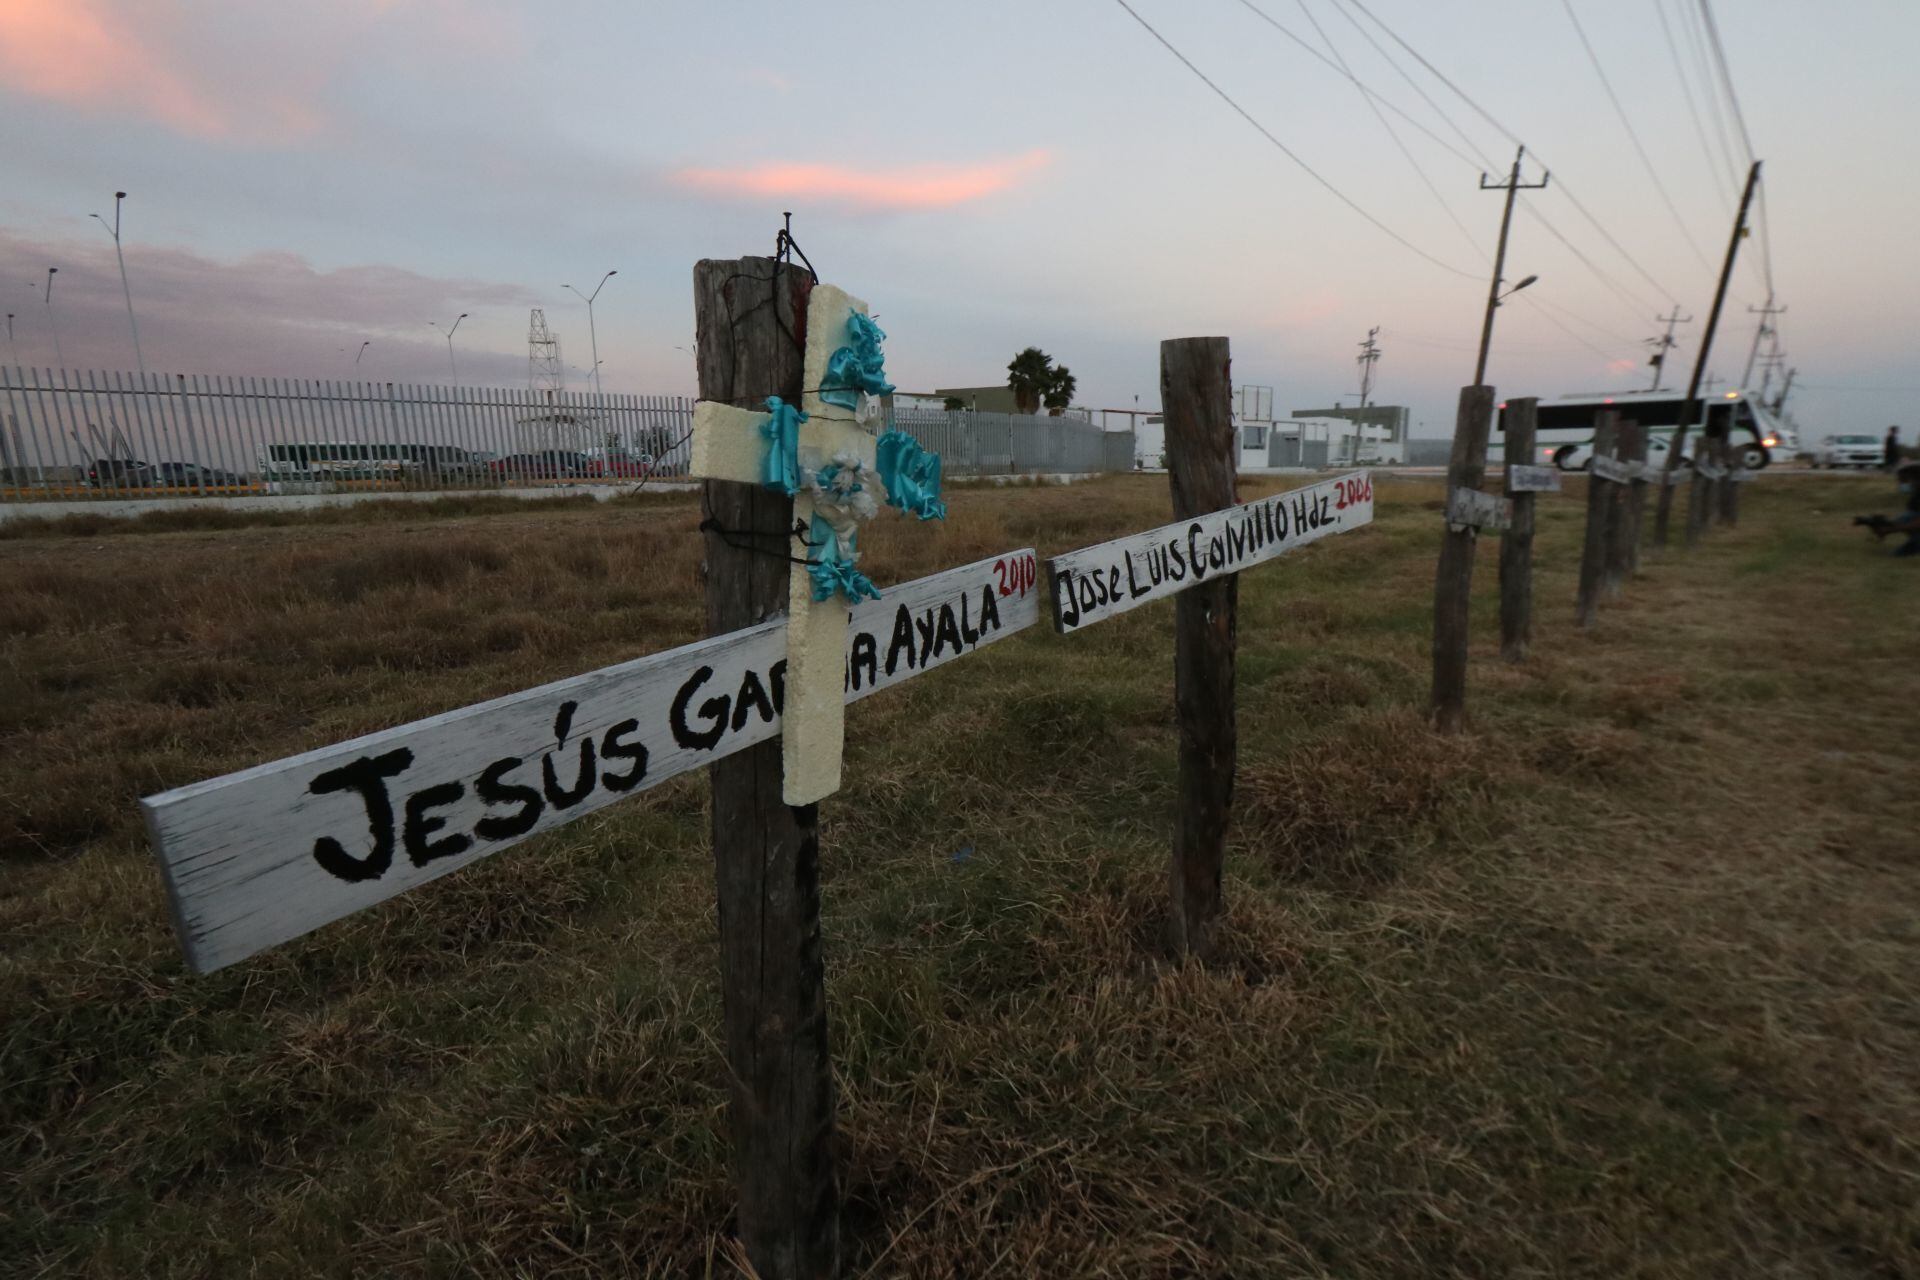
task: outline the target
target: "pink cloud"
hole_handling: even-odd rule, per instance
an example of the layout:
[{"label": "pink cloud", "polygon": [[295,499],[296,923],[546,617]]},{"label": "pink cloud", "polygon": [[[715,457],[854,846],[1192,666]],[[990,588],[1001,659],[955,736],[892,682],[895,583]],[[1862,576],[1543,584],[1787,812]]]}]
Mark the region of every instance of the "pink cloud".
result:
[{"label": "pink cloud", "polygon": [[155,45],[101,12],[96,0],[0,0],[0,63],[11,89],[69,105],[96,108],[131,108],[146,112],[178,130],[204,136],[222,136],[230,129],[228,119],[185,78],[162,63]]},{"label": "pink cloud", "polygon": [[972,165],[924,164],[889,170],[858,170],[830,164],[772,164],[736,169],[688,168],[671,175],[676,184],[700,192],[724,197],[787,200],[808,199],[862,209],[901,210],[946,208],[976,201],[1010,188],[1050,163],[1051,154],[1042,148],[1016,156]]},{"label": "pink cloud", "polygon": [[1639,367],[1639,361],[1622,357],[1608,361],[1607,370],[1611,373],[1617,374],[1631,371]]}]

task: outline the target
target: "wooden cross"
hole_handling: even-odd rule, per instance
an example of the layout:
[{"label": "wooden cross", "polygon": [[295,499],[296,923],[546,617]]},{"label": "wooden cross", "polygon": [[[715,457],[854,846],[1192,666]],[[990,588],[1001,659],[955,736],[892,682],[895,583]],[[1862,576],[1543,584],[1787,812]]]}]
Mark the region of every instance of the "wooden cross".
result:
[{"label": "wooden cross", "polygon": [[[822,511],[805,479],[840,461],[852,461],[870,478],[877,464],[876,439],[852,406],[860,403],[861,379],[848,371],[861,354],[863,331],[874,336],[866,303],[833,286],[818,284],[811,290],[796,453],[790,469],[768,451],[782,449],[781,432],[792,430],[792,408],[774,403],[769,413],[704,401],[695,405],[690,475],[756,485],[784,481],[793,496],[796,534],[790,576],[783,724],[783,801],[794,806],[814,803],[840,789],[844,738],[844,659],[851,604],[847,590],[836,590],[820,600],[817,566],[836,551],[822,543],[837,541],[839,553],[855,553],[851,514],[843,510]],[[871,344],[866,386],[892,390],[878,379],[878,350]],[[849,556],[846,573],[854,594],[877,593],[853,568]]]}]

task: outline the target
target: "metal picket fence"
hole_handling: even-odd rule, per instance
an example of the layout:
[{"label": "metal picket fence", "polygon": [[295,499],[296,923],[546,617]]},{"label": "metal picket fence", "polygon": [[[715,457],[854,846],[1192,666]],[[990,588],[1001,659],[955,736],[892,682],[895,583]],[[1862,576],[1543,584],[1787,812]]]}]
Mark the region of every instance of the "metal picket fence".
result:
[{"label": "metal picket fence", "polygon": [[423,386],[344,381],[0,368],[0,502],[151,497],[442,490],[534,485],[631,484],[646,477],[685,475],[692,402],[680,397]]},{"label": "metal picket fence", "polygon": [[[693,401],[682,397],[424,386],[348,381],[125,373],[0,367],[0,502],[367,492],[634,483],[645,478],[686,475]],[[942,456],[946,475],[1084,473],[1132,470],[1134,436],[1068,417],[899,409],[893,423]]]},{"label": "metal picket fence", "polygon": [[1132,471],[1135,440],[1132,431],[1107,431],[1095,424],[1071,417],[896,408],[893,425],[918,439],[925,448],[941,455],[945,475],[1084,473]]}]

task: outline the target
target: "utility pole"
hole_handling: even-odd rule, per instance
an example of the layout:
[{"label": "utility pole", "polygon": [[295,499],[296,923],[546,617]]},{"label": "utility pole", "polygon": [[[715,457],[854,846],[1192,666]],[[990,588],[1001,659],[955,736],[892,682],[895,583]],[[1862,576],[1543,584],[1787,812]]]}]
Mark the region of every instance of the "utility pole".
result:
[{"label": "utility pole", "polygon": [[1744,374],[1740,386],[1743,391],[1750,387],[1752,374],[1762,340],[1776,332],[1770,322],[1772,315],[1783,314],[1789,309],[1785,306],[1773,307],[1773,294],[1770,293],[1765,306],[1757,308],[1750,306],[1746,308],[1749,313],[1760,315]]},{"label": "utility pole", "polygon": [[[1688,429],[1700,409],[1699,392],[1740,244],[1747,232],[1746,220],[1760,175],[1761,161],[1755,160],[1751,166],[1730,236],[1722,269],[1680,417],[1672,435],[1664,469],[1670,474],[1678,465]],[[1660,488],[1655,525],[1655,545],[1662,548],[1667,545],[1674,486],[1664,482]]]},{"label": "utility pole", "polygon": [[1376,326],[1369,330],[1367,339],[1359,345],[1362,354],[1356,359],[1361,369],[1360,408],[1364,409],[1368,406],[1375,364],[1382,354],[1378,348],[1376,337],[1380,327]]},{"label": "utility pole", "polygon": [[[1524,184],[1520,182],[1521,165],[1525,150],[1523,145],[1517,151],[1511,173],[1506,183],[1489,183],[1484,172],[1480,179],[1480,190],[1504,190],[1506,195],[1496,255],[1486,308],[1473,385],[1483,385],[1495,313],[1503,296],[1500,292],[1512,212],[1517,191],[1523,189],[1542,189],[1548,185],[1551,176],[1545,173],[1537,184]],[[1537,276],[1528,276],[1510,290],[1510,294],[1536,281]]]},{"label": "utility pole", "polygon": [[1656,347],[1655,353],[1649,362],[1654,368],[1653,382],[1649,390],[1658,391],[1667,354],[1677,345],[1672,334],[1677,323],[1690,323],[1694,318],[1690,316],[1680,317],[1675,303],[1672,313],[1665,317],[1656,317],[1656,321],[1665,323],[1667,327],[1663,336],[1646,340]]},{"label": "utility pole", "polygon": [[1789,393],[1798,369],[1790,367],[1786,373],[1782,388],[1772,405],[1772,410],[1776,415],[1781,411]]}]

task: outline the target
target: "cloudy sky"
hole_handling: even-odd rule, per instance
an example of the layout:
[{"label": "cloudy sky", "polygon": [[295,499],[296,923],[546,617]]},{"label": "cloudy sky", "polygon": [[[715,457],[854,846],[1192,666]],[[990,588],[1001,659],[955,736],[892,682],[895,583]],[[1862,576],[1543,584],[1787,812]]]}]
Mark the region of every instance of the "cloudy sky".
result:
[{"label": "cloudy sky", "polygon": [[[1127,0],[1164,45],[1117,0],[973,0],[969,3],[496,3],[491,0],[0,0],[1,275],[17,364],[66,365],[121,370],[134,364],[111,240],[97,221],[126,189],[124,248],[148,366],[166,371],[445,382],[448,348],[432,324],[470,313],[456,337],[461,382],[524,385],[528,308],[543,305],[580,383],[591,359],[583,291],[616,268],[596,308],[607,389],[690,393],[691,263],[770,250],[783,208],[823,277],[869,299],[889,335],[889,369],[902,389],[1000,382],[1013,351],[1036,343],[1073,368],[1091,407],[1154,406],[1161,337],[1229,334],[1238,382],[1273,385],[1281,408],[1323,404],[1357,389],[1356,344],[1379,326],[1378,399],[1411,405],[1430,436],[1447,429],[1456,387],[1470,379],[1500,201],[1476,184],[1528,146],[1527,179],[1553,174],[1516,215],[1507,276],[1541,279],[1501,311],[1489,378],[1506,394],[1552,395],[1641,385],[1656,314],[1680,306],[1676,373],[1692,363],[1746,160],[1739,122],[1707,74],[1710,46],[1696,0]],[[1920,238],[1914,235],[1912,50],[1920,47],[1920,5],[1910,0],[1718,0],[1714,13],[1754,154],[1765,162],[1765,235],[1745,242],[1712,372],[1739,379],[1771,272],[1802,425],[1815,432],[1920,422]],[[1250,123],[1176,57],[1169,44],[1244,110]]]}]

